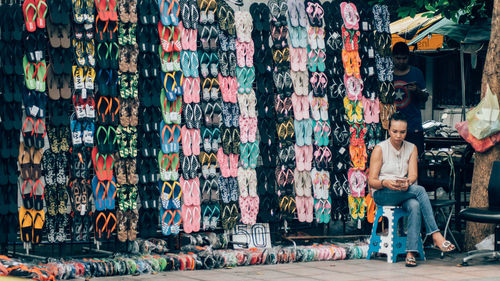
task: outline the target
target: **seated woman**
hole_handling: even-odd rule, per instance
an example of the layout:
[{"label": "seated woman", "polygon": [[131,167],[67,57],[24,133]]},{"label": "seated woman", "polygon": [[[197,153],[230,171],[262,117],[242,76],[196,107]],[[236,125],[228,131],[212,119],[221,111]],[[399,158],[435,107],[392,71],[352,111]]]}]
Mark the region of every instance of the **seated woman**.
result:
[{"label": "seated woman", "polygon": [[434,217],[432,208],[426,191],[423,187],[416,184],[417,176],[417,161],[418,153],[415,145],[404,140],[406,135],[407,125],[406,117],[401,113],[397,112],[392,115],[389,121],[389,132],[390,138],[377,144],[372,153],[370,161],[369,178],[369,186],[374,190],[373,197],[375,202],[379,205],[385,205],[394,206],[401,205],[409,213],[408,220],[407,242],[406,249],[407,253],[406,262],[406,266],[416,266],[415,254],[417,252],[418,239],[420,239],[421,221],[423,217],[427,235],[431,235],[434,243],[441,251],[446,252],[454,250],[455,246],[445,239],[439,231]]}]

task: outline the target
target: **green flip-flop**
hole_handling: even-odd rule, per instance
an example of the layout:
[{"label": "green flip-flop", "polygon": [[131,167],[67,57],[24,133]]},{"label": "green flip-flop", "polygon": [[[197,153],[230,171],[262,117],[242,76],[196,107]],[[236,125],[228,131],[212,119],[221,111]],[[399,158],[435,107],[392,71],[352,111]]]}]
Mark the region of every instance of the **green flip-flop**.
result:
[{"label": "green flip-flop", "polygon": [[46,88],[47,67],[45,60],[41,60],[36,66],[37,69],[36,74],[36,78],[35,87],[38,92],[45,92]]},{"label": "green flip-flop", "polygon": [[162,89],[160,97],[161,105],[161,109],[163,120],[166,124],[170,124],[172,123],[171,119],[170,110],[170,103],[171,103],[166,97],[165,91]]},{"label": "green flip-flop", "polygon": [[26,55],[23,58],[23,68],[25,72],[25,77],[26,87],[30,90],[35,90],[36,88],[36,78],[35,80],[36,72],[36,64],[32,63],[29,62]]}]

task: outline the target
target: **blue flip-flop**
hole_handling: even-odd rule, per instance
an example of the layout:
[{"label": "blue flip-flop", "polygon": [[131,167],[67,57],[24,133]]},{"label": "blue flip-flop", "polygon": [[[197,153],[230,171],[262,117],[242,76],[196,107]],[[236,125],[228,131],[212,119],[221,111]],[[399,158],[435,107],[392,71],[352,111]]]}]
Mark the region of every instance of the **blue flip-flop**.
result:
[{"label": "blue flip-flop", "polygon": [[169,209],[181,209],[181,203],[182,189],[180,183],[177,181],[173,181],[172,184],[173,192],[171,197],[169,201]]},{"label": "blue flip-flop", "polygon": [[180,231],[180,226],[182,218],[181,211],[178,209],[174,211],[173,225],[170,225],[170,234],[174,234],[175,235],[179,233]]},{"label": "blue flip-flop", "polygon": [[160,208],[161,224],[162,234],[166,236],[171,235],[170,226],[168,223],[172,218],[172,212],[163,208]]},{"label": "blue flip-flop", "polygon": [[160,18],[161,22],[164,26],[168,26],[172,25],[172,22],[170,14],[167,14],[168,11],[174,0],[158,0],[158,6],[160,14]]},{"label": "blue flip-flop", "polygon": [[191,52],[186,50],[182,50],[184,51],[181,51],[181,68],[183,72],[186,77],[193,77],[191,71],[193,68],[191,65]]},{"label": "blue flip-flop", "polygon": [[166,96],[169,101],[175,101],[176,97],[174,84],[175,80],[175,78],[173,74],[169,72],[169,73],[160,72],[162,73],[162,75],[163,87],[162,92],[164,91]]},{"label": "blue flip-flop", "polygon": [[191,76],[196,78],[199,77],[199,73],[198,69],[199,65],[198,53],[193,51],[192,50],[190,56],[191,64],[190,62],[191,69],[191,73],[190,71]]},{"label": "blue flip-flop", "polygon": [[296,142],[297,146],[304,146],[305,142],[304,129],[304,122],[300,121],[302,120],[296,120],[295,118],[294,123],[294,127]]},{"label": "blue flip-flop", "polygon": [[179,18],[177,15],[180,8],[180,5],[178,0],[171,0],[172,2],[172,8],[170,16],[171,17],[171,21],[172,25],[177,26],[178,26],[179,22]]},{"label": "blue flip-flop", "polygon": [[115,208],[115,199],[117,191],[117,189],[115,177],[113,177],[112,180],[106,182],[106,194],[105,205],[106,209],[110,210],[114,210]]},{"label": "blue flip-flop", "polygon": [[171,193],[173,193],[172,189],[172,185],[167,181],[163,181],[161,180],[159,181],[158,182],[158,188],[160,192],[160,197],[161,205],[162,209],[169,209],[170,205],[171,197],[172,197]]},{"label": "blue flip-flop", "polygon": [[173,135],[173,139],[171,143],[170,144],[171,148],[170,152],[172,153],[176,153],[179,152],[180,147],[181,133],[181,129],[179,125],[174,125]]},{"label": "blue flip-flop", "polygon": [[175,80],[174,92],[176,96],[182,96],[183,94],[183,84],[184,76],[182,71],[177,71],[175,72],[174,73],[174,82]]},{"label": "blue flip-flop", "polygon": [[97,176],[94,176],[93,180],[92,181],[92,189],[95,201],[95,205],[96,211],[104,211],[106,208],[105,195],[105,191],[106,187],[104,183],[98,180]]},{"label": "blue flip-flop", "polygon": [[170,153],[171,146],[169,142],[170,138],[171,140],[171,134],[168,125],[163,121],[161,121],[160,128],[161,145],[161,149],[163,153]]}]

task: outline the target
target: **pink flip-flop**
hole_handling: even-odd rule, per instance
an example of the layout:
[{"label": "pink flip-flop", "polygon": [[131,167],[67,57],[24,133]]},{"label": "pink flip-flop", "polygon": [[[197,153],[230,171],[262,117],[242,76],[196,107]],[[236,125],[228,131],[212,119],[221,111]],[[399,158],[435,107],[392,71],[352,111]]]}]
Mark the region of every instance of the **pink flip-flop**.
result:
[{"label": "pink flip-flop", "polygon": [[222,177],[226,178],[230,177],[229,160],[229,159],[228,155],[224,154],[223,149],[224,148],[220,147],[217,153],[217,160],[219,163],[220,170],[222,175]]},{"label": "pink flip-flop", "polygon": [[201,136],[200,129],[190,129],[191,131],[191,139],[192,143],[191,144],[192,154],[194,155],[198,155],[202,152],[200,150]]},{"label": "pink flip-flop", "polygon": [[238,170],[238,175],[237,179],[238,183],[238,187],[240,192],[240,199],[241,197],[245,198],[248,197],[248,188],[249,186],[247,170],[241,167]]},{"label": "pink flip-flop", "polygon": [[191,132],[185,125],[181,128],[181,132],[182,138],[181,136],[183,153],[186,156],[190,156],[193,154],[192,151],[192,137]]},{"label": "pink flip-flop", "polygon": [[230,154],[229,157],[229,161],[230,171],[231,177],[237,177],[238,175],[238,170],[239,154]]},{"label": "pink flip-flop", "polygon": [[191,101],[194,103],[200,103],[200,79],[201,78],[197,77],[192,80],[191,91]]},{"label": "pink flip-flop", "polygon": [[181,206],[182,216],[183,229],[185,233],[191,233],[192,231],[192,229],[193,215],[191,207],[190,207],[186,205]]},{"label": "pink flip-flop", "polygon": [[250,142],[254,142],[256,141],[257,125],[257,118],[248,118],[249,122],[248,127],[249,125],[248,136],[248,141]]}]

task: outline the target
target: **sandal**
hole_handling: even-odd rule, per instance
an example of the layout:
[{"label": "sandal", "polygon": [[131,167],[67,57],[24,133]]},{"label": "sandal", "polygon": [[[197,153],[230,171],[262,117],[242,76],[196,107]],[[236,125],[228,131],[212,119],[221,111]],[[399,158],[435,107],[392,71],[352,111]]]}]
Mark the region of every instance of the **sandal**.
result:
[{"label": "sandal", "polygon": [[450,241],[446,240],[440,245],[433,245],[436,247],[442,252],[450,252],[454,250],[455,250],[455,245],[453,245]]},{"label": "sandal", "polygon": [[406,257],[406,267],[416,267],[417,265],[415,257]]}]

